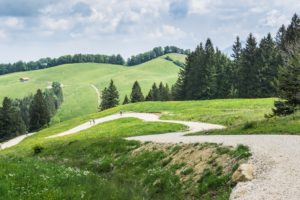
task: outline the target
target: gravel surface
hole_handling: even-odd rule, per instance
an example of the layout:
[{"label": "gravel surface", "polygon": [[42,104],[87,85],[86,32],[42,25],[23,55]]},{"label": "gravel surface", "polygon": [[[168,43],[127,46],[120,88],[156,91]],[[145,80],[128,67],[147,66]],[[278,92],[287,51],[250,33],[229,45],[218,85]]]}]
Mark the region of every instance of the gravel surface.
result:
[{"label": "gravel surface", "polygon": [[[149,141],[161,143],[187,143],[206,142],[221,143],[225,145],[230,145],[235,146],[239,144],[243,144],[249,146],[253,155],[249,162],[253,164],[255,168],[255,178],[251,181],[237,184],[232,193],[230,199],[235,200],[300,200],[300,137],[291,135],[228,135],[224,136],[220,135],[208,136],[184,136],[184,134],[198,132],[204,130],[225,128],[223,126],[204,123],[179,121],[173,120],[159,120],[159,115],[143,113],[124,113],[123,115],[117,114],[94,120],[96,124],[85,123],[65,132],[50,137],[57,137],[72,134],[89,128],[97,124],[122,118],[132,117],[141,119],[147,121],[155,121],[177,123],[183,124],[189,127],[189,130],[185,132],[180,132],[141,136],[127,138],[128,140]],[[17,144],[22,141],[25,137],[21,136],[1,145],[6,148]]]}]

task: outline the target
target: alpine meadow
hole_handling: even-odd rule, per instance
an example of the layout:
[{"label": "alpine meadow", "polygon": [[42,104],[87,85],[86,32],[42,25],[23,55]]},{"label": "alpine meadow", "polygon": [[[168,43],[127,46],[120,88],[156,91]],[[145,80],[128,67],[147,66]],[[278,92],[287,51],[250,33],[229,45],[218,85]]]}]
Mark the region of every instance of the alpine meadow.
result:
[{"label": "alpine meadow", "polygon": [[299,15],[300,3],[295,0],[230,1],[178,0],[133,1],[54,0],[48,1],[18,0],[14,1],[2,0],[0,4],[0,101],[0,200],[59,200],[64,199],[81,200],[234,200],[300,200],[300,19]]}]

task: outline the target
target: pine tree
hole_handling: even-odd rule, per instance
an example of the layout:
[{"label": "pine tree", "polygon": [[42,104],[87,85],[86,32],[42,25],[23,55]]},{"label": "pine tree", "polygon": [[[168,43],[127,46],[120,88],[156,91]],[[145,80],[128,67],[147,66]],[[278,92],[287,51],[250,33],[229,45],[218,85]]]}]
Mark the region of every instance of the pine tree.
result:
[{"label": "pine tree", "polygon": [[230,56],[233,58],[232,69],[232,73],[230,79],[230,81],[232,85],[231,92],[231,96],[233,97],[237,97],[237,90],[239,83],[241,80],[239,76],[238,75],[241,65],[242,47],[242,45],[240,41],[240,38],[237,36],[236,40],[232,48],[233,52],[234,53]]},{"label": "pine tree", "polygon": [[101,111],[106,109],[110,108],[108,100],[108,91],[106,87],[102,90],[101,95],[101,102],[100,107],[99,107]]},{"label": "pine tree", "polygon": [[114,84],[113,80],[111,80],[108,88],[104,88],[103,92],[102,90],[101,98],[102,100],[100,106],[100,110],[103,110],[111,108],[117,106],[119,103],[119,94],[117,89],[115,85]]},{"label": "pine tree", "polygon": [[39,89],[36,94],[35,94],[32,102],[30,108],[30,131],[34,131],[38,130],[49,123],[50,121],[50,115],[49,111],[47,107],[47,103],[45,100],[41,90]]},{"label": "pine tree", "polygon": [[153,92],[152,89],[150,89],[145,99],[145,101],[153,101],[153,95],[152,97]]},{"label": "pine tree", "polygon": [[158,97],[159,95],[159,100],[162,101],[166,101],[170,100],[170,93],[168,85],[164,86],[162,82],[160,82],[158,90],[159,94]]},{"label": "pine tree", "polygon": [[289,53],[284,55],[286,59],[284,60],[286,61],[284,66],[281,71],[279,81],[279,88],[280,92],[279,93],[281,98],[287,100],[289,104],[295,107],[300,105],[300,39],[297,43],[288,47]]},{"label": "pine tree", "polygon": [[215,71],[216,87],[215,92],[213,97],[216,98],[228,98],[232,96],[233,81],[231,80],[233,76],[232,68],[231,67],[232,65],[229,59],[217,49],[216,51],[215,58],[215,67],[216,73]]},{"label": "pine tree", "polygon": [[0,110],[0,141],[5,139],[9,139],[14,137],[25,133],[26,132],[26,128],[21,116],[20,110],[16,107],[13,104],[12,100],[6,97],[5,97],[3,101],[2,107]]},{"label": "pine tree", "polygon": [[144,101],[144,97],[142,92],[141,89],[140,85],[139,85],[138,81],[135,81],[132,88],[131,97],[131,103],[141,102]]},{"label": "pine tree", "polygon": [[172,86],[171,91],[171,99],[176,100],[184,100],[185,98],[184,82],[185,70],[181,69],[178,75],[178,78],[175,84]]},{"label": "pine tree", "polygon": [[129,104],[130,103],[129,100],[128,96],[126,94],[123,102],[123,105]]},{"label": "pine tree", "polygon": [[239,97],[248,98],[254,97],[258,97],[259,95],[258,89],[259,87],[259,68],[257,59],[258,57],[258,52],[256,40],[252,34],[250,34],[248,38],[246,43],[246,47],[242,50],[241,65],[238,74],[240,80],[238,84],[238,89]]},{"label": "pine tree", "polygon": [[151,87],[152,92],[151,97],[152,95],[152,101],[158,101],[159,99],[159,93],[156,83],[153,83],[152,88]]},{"label": "pine tree", "polygon": [[270,32],[268,35],[261,40],[259,47],[258,59],[260,67],[259,76],[259,97],[272,97],[276,96],[277,92],[278,72],[279,67],[281,63],[279,53],[277,49],[276,50],[276,45],[272,38]]}]

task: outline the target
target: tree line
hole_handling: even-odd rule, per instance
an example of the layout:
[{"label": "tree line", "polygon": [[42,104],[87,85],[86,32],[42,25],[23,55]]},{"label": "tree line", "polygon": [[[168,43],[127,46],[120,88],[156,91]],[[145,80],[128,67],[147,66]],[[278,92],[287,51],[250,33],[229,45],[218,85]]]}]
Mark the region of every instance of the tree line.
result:
[{"label": "tree line", "polygon": [[57,82],[52,82],[52,89],[47,89],[44,91],[38,89],[36,93],[33,95],[28,96],[21,99],[12,99],[5,97],[0,108],[0,141],[7,140],[20,135],[24,134],[28,132],[32,132],[37,131],[46,126],[50,123],[51,117],[54,116],[63,101],[63,92],[61,86],[61,84]]},{"label": "tree line", "polygon": [[[135,81],[132,87],[131,93],[129,97],[126,94],[122,104],[125,105],[125,104],[141,102],[146,101],[167,101],[172,100],[172,95],[170,90],[168,84],[164,84],[161,82],[157,87],[157,83],[153,83],[153,84],[146,97],[145,97],[139,84],[138,81]],[[102,100],[99,109],[102,111],[116,106],[119,105],[119,93],[113,81],[114,80],[111,80],[109,86],[104,88],[101,93],[101,98]]]},{"label": "tree line", "polygon": [[230,59],[219,50],[213,46],[212,41],[208,38],[205,44],[200,43],[195,50],[188,55],[186,61],[186,67],[180,71],[178,80],[172,88],[173,96],[175,100],[193,100],[223,98],[250,98],[273,97],[278,95],[279,73],[282,68],[285,68],[284,58],[282,53],[286,47],[286,44],[292,41],[296,41],[299,33],[299,17],[295,14],[290,25],[285,30],[284,26],[280,29],[275,39],[269,34],[258,43],[256,38],[250,33],[247,39],[245,47],[243,47],[238,36],[233,46],[233,53]]},{"label": "tree line", "polygon": [[150,60],[161,56],[167,54],[172,53],[176,53],[188,55],[190,52],[190,50],[186,50],[173,46],[168,46],[164,47],[156,47],[152,50],[144,53],[133,56],[127,60],[127,65],[130,66],[137,65],[146,62]]},{"label": "tree line", "polygon": [[36,61],[25,62],[21,61],[14,63],[4,64],[0,64],[0,75],[12,73],[16,72],[29,71],[48,68],[53,67],[64,64],[81,63],[97,63],[114,64],[127,66],[131,66],[143,63],[158,57],[169,53],[173,53],[188,54],[190,50],[184,50],[174,46],[167,46],[163,48],[161,47],[157,47],[150,51],[145,53],[136,55],[131,57],[126,63],[124,59],[120,54],[114,55],[88,54],[82,54],[68,55],[62,56],[58,58],[43,58]]},{"label": "tree line", "polygon": [[89,54],[77,54],[75,55],[68,55],[62,56],[58,58],[43,58],[36,61],[24,62],[20,61],[15,63],[10,64],[0,64],[0,75],[17,72],[25,71],[29,71],[48,68],[64,64],[81,63],[100,63],[115,64],[122,65],[126,64],[122,56],[118,54],[119,55],[111,55],[111,56],[96,54],[97,55]]}]

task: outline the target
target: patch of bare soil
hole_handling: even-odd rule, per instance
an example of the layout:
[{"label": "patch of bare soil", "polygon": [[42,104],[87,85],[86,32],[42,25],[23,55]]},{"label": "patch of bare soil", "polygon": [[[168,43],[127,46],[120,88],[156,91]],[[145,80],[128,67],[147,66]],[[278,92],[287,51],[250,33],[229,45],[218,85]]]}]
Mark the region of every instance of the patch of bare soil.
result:
[{"label": "patch of bare soil", "polygon": [[243,160],[238,160],[229,152],[233,152],[233,147],[218,145],[220,144],[204,143],[184,144],[182,143],[178,144],[174,144],[154,143],[150,142],[146,143],[137,149],[133,151],[133,154],[138,154],[145,151],[161,151],[165,153],[165,157],[162,163],[163,167],[174,169],[176,175],[178,175],[188,193],[192,185],[196,185],[197,181],[203,176],[204,171],[208,169],[225,175],[233,171],[237,164],[244,162]]}]

